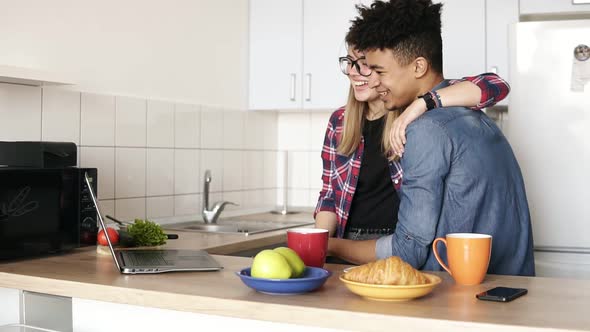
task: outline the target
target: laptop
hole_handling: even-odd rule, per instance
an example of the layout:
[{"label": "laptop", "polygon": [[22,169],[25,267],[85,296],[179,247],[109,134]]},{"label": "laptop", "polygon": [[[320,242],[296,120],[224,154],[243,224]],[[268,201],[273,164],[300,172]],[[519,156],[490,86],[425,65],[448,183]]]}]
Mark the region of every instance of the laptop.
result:
[{"label": "laptop", "polygon": [[[108,236],[106,236],[108,246],[117,267],[122,274],[153,274],[169,272],[190,271],[217,271],[224,268],[204,250],[154,250],[146,249],[128,250],[122,249],[114,250],[113,246]],[[96,196],[93,190],[87,173],[85,173],[85,181],[98,216],[101,227],[106,230],[106,226],[99,208]]]}]

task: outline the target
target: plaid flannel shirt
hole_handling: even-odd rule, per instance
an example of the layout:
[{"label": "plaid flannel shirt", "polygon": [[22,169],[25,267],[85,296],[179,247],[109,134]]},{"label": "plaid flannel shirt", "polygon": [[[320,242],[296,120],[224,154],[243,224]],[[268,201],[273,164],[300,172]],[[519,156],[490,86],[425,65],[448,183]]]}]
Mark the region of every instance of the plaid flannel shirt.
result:
[{"label": "plaid flannel shirt", "polygon": [[[315,211],[314,216],[321,211],[327,211],[334,212],[337,217],[337,226],[336,237],[343,238],[353,197],[356,189],[364,148],[364,137],[361,137],[361,141],[356,151],[350,156],[341,155],[337,153],[337,146],[340,141],[343,129],[344,106],[334,112],[330,117],[325,136],[321,157],[323,161],[322,179],[323,183]],[[480,103],[472,109],[477,110],[494,105],[505,98],[510,90],[509,84],[496,74],[488,73],[480,75],[449,81],[453,84],[463,81],[469,81],[477,85],[482,91]],[[396,191],[400,189],[403,175],[403,171],[399,163],[395,161],[390,161],[389,166],[392,183]]]}]

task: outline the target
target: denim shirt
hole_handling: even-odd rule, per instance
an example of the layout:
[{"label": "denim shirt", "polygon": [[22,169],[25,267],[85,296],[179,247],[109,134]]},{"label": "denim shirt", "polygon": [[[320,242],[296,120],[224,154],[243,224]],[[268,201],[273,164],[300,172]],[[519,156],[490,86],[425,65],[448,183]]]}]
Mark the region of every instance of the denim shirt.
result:
[{"label": "denim shirt", "polygon": [[[529,210],[522,175],[517,161],[508,142],[497,126],[484,113],[461,107],[451,107],[443,109],[435,109],[426,113],[408,126],[406,132],[407,142],[401,164],[404,174],[400,195],[400,205],[397,228],[394,234],[378,239],[376,249],[377,258],[385,258],[393,255],[399,256],[414,267],[425,270],[443,270],[435,259],[432,249],[432,241],[449,233],[482,233],[492,235],[492,251],[488,273],[531,276],[535,275],[533,252],[533,241]],[[438,249],[442,259],[447,262],[446,248],[440,244]],[[448,85],[448,81],[443,81],[434,90]]]}]

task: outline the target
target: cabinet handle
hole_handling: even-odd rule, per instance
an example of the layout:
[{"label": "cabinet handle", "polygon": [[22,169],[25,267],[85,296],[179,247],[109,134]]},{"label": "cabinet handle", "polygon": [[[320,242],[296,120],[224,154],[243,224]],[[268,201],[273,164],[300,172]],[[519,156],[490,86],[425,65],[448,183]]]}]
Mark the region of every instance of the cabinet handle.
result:
[{"label": "cabinet handle", "polygon": [[306,76],[306,86],[307,88],[305,101],[311,101],[311,83],[312,75],[311,73],[307,73]]},{"label": "cabinet handle", "polygon": [[290,100],[292,101],[295,101],[296,97],[296,76],[295,72],[290,74],[291,78],[290,96]]}]

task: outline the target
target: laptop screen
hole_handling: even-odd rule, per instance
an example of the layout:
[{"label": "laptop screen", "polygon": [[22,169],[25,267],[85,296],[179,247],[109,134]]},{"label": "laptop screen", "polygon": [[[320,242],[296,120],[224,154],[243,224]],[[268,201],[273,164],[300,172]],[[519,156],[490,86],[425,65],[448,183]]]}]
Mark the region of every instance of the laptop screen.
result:
[{"label": "laptop screen", "polygon": [[112,244],[108,235],[107,229],[104,221],[102,217],[102,214],[99,208],[96,196],[93,190],[87,173],[85,173],[85,180],[90,192],[91,199],[98,215],[98,219],[101,226],[105,233],[105,237],[107,240],[108,246],[116,265],[117,269],[121,272],[121,266],[118,260]]}]

